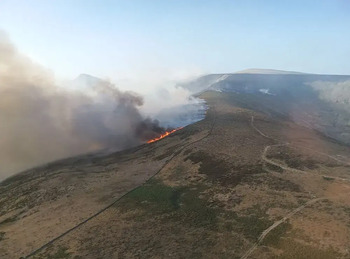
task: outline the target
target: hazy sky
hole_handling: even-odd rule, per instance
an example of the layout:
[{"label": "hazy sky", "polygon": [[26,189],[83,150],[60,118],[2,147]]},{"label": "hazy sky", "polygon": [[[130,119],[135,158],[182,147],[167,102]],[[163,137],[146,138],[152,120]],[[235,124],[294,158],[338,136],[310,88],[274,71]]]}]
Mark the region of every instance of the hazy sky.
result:
[{"label": "hazy sky", "polygon": [[136,76],[158,75],[165,74],[173,78],[199,73],[233,72],[248,68],[270,68],[320,73],[350,74],[350,1],[343,0],[291,1],[236,1],[162,0],[158,1],[134,0],[115,1],[97,0],[59,0],[55,1],[41,0],[0,0],[0,28],[7,32],[19,49],[39,63],[53,70],[58,77],[72,78],[81,73],[86,73],[115,80]]}]

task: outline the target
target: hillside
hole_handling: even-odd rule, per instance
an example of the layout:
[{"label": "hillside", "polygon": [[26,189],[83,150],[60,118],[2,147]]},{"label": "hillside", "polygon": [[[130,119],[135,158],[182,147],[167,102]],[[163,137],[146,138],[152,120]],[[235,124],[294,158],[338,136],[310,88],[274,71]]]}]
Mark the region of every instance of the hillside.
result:
[{"label": "hillside", "polygon": [[132,149],[111,154],[98,153],[60,161],[19,174],[0,183],[0,258],[18,258],[25,255],[33,258],[245,258],[349,258],[350,230],[350,175],[350,148],[309,128],[299,125],[288,117],[264,106],[271,95],[240,92],[205,91],[199,96],[205,99],[209,107],[205,119],[182,129],[162,140]]},{"label": "hillside", "polygon": [[232,74],[219,74],[203,76],[182,86],[199,93],[209,90],[231,93],[241,93],[248,94],[255,100],[250,103],[246,103],[246,108],[255,108],[266,114],[278,114],[291,120],[300,125],[314,129],[332,138],[344,143],[350,144],[350,76],[344,75],[322,75],[273,70],[254,69],[252,70],[247,70]]}]

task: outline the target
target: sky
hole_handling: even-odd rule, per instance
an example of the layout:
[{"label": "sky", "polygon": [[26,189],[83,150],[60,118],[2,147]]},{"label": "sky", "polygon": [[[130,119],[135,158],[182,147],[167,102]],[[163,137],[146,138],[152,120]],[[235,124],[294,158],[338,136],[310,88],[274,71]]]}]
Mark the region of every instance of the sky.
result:
[{"label": "sky", "polygon": [[155,78],[175,80],[206,73],[228,73],[250,68],[266,68],[315,73],[340,74],[350,74],[350,1],[343,0],[291,1],[267,1],[179,0],[132,0],[128,1],[86,0],[61,0],[57,1],[37,0],[0,0],[0,29],[5,31],[20,51],[50,70],[59,78],[74,78],[81,73],[86,73],[106,79],[117,80],[127,80],[131,78]]}]

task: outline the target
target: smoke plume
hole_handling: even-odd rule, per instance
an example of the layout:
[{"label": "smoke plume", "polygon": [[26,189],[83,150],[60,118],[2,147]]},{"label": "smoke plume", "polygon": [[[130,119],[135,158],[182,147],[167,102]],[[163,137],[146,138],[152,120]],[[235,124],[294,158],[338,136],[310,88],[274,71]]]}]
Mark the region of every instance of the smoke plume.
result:
[{"label": "smoke plume", "polygon": [[134,92],[122,92],[109,82],[96,79],[93,88],[86,91],[72,91],[59,87],[50,73],[19,52],[0,31],[0,166],[0,180],[18,171],[50,161],[61,158],[105,148],[122,149],[139,144],[158,135],[164,131],[156,120],[146,119],[140,114],[139,107],[143,105],[143,98]]},{"label": "smoke plume", "polygon": [[350,111],[350,80],[339,82],[334,82],[318,81],[310,83],[311,86],[317,91],[318,91],[320,99],[337,105],[347,111]]}]

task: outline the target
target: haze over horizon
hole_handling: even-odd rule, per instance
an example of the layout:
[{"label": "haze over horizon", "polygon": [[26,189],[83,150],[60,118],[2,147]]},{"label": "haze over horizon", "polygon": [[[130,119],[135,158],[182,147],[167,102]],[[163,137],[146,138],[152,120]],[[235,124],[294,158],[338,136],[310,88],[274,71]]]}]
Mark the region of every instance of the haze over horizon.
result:
[{"label": "haze over horizon", "polygon": [[350,66],[348,59],[350,52],[348,27],[350,23],[350,4],[345,1],[295,1],[288,3],[269,1],[203,1],[199,2],[179,1],[131,1],[65,1],[53,2],[42,1],[29,2],[4,0],[0,2],[0,28],[6,32],[20,51],[27,55],[33,60],[52,71],[57,78],[72,79],[83,73],[118,82],[132,79],[145,84],[134,87],[139,90],[148,89],[149,85],[170,81],[185,79],[194,75],[209,73],[230,73],[250,68],[263,68],[324,74],[350,74]]}]

